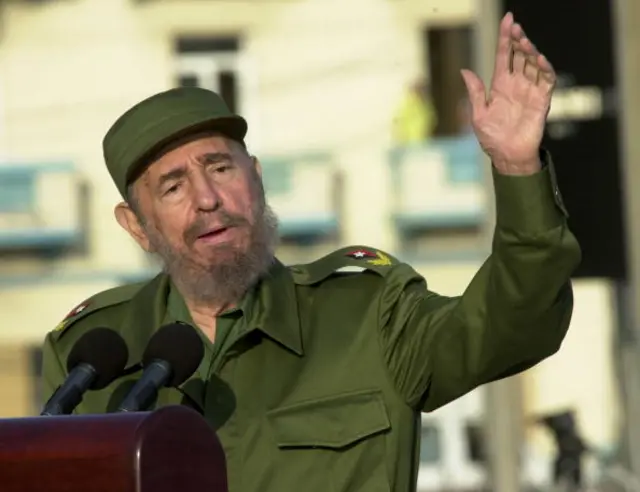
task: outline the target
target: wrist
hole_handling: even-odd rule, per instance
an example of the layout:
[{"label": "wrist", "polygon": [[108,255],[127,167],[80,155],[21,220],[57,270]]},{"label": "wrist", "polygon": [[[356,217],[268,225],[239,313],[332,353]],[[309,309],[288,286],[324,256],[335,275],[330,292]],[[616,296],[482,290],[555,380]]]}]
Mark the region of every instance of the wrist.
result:
[{"label": "wrist", "polygon": [[499,173],[504,175],[519,176],[529,176],[540,172],[543,166],[539,155],[537,155],[533,158],[519,161],[497,160],[492,161],[492,164]]}]

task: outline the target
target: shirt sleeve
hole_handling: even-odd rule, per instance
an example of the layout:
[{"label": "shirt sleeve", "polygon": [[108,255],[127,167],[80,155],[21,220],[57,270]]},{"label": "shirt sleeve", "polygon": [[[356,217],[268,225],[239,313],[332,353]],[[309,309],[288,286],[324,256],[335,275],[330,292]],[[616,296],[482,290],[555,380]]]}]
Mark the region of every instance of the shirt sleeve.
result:
[{"label": "shirt sleeve", "polygon": [[399,392],[409,405],[423,411],[431,411],[446,404],[480,385],[518,373],[534,365],[558,350],[568,329],[573,309],[573,296],[570,277],[581,260],[580,246],[567,226],[567,214],[555,181],[553,164],[547,155],[542,171],[530,176],[504,176],[494,171],[494,185],[496,202],[496,224],[491,254],[460,297],[445,297],[428,290],[425,280],[406,265],[397,268],[387,276],[379,307],[379,322],[382,350],[390,376]]}]

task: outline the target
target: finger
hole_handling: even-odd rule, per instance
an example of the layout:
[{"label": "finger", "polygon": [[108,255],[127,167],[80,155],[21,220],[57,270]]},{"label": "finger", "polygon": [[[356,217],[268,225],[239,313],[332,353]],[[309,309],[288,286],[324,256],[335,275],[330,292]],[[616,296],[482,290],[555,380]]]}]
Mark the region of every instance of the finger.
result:
[{"label": "finger", "polygon": [[530,39],[523,35],[520,39],[516,44],[517,48],[523,52],[529,57],[538,57],[539,53],[537,49]]},{"label": "finger", "polygon": [[536,62],[538,69],[538,84],[544,88],[547,92],[551,92],[554,88],[556,83],[557,78],[554,70],[552,66],[545,56],[541,54],[537,58]]},{"label": "finger", "polygon": [[513,56],[513,70],[512,70],[514,74],[520,74],[524,73],[526,61],[527,59],[526,54],[521,51],[516,49]]},{"label": "finger", "polygon": [[482,113],[482,112],[486,107],[487,103],[486,98],[486,89],[484,84],[480,78],[474,73],[468,70],[463,69],[461,72],[467,90],[473,113],[476,116]]},{"label": "finger", "polygon": [[527,57],[525,58],[524,75],[528,81],[534,84],[538,84],[539,75],[539,71],[535,59],[536,58]]},{"label": "finger", "polygon": [[521,51],[519,47],[521,39],[524,37],[524,32],[520,24],[515,23],[511,26],[510,33],[511,55],[511,73],[523,73],[526,59],[523,59]]},{"label": "finger", "polygon": [[503,73],[508,73],[510,66],[511,44],[511,32],[513,24],[513,16],[509,11],[503,18],[500,24],[494,71],[494,78]]},{"label": "finger", "polygon": [[546,57],[542,54],[538,54],[536,57],[536,62],[538,66],[541,71],[549,73],[549,75],[555,77],[555,72],[553,67]]},{"label": "finger", "polygon": [[[553,70],[549,62],[544,57],[541,59],[539,51],[527,36],[524,33],[517,43],[516,48],[525,54],[526,61],[525,64],[524,73],[528,80],[535,83],[540,79],[539,74],[540,70],[553,72]],[[541,67],[538,61],[542,59],[542,65]]]},{"label": "finger", "polygon": [[510,29],[510,37],[514,43],[520,41],[520,39],[524,37],[524,31],[521,25],[517,23],[513,23]]}]

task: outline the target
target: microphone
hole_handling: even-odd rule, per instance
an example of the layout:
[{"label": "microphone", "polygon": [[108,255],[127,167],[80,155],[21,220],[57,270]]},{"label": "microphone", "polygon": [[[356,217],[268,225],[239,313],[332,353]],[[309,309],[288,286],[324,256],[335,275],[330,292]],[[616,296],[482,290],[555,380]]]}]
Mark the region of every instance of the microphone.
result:
[{"label": "microphone", "polygon": [[195,328],[187,324],[179,323],[174,323],[162,326],[150,340],[143,356],[143,374],[127,395],[119,407],[117,412],[133,412],[146,410],[156,398],[160,387],[177,387],[188,379],[196,370],[204,357],[204,345]]},{"label": "microphone", "polygon": [[125,341],[118,333],[108,328],[100,327],[91,330],[81,336],[74,345],[67,359],[67,368],[68,376],[46,403],[40,415],[45,416],[69,415],[81,402],[85,391],[103,389],[116,379],[124,371],[128,358],[128,351]]}]

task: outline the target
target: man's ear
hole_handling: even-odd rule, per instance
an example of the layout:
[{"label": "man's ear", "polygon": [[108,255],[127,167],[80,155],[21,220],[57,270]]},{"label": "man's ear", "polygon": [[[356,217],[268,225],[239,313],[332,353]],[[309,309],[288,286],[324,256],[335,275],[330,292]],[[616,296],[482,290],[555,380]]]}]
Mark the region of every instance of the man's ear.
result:
[{"label": "man's ear", "polygon": [[253,162],[254,168],[255,166],[256,171],[261,178],[262,176],[262,168],[261,164],[259,160],[256,156],[251,156]]},{"label": "man's ear", "polygon": [[114,213],[117,221],[122,228],[126,230],[133,239],[147,252],[152,253],[153,251],[147,236],[135,213],[126,202],[122,202],[115,206]]}]

